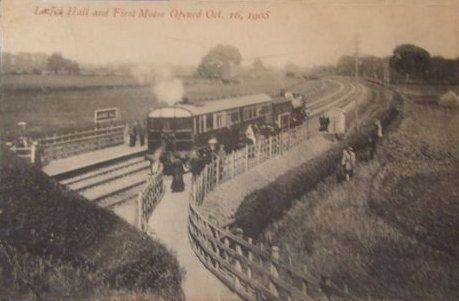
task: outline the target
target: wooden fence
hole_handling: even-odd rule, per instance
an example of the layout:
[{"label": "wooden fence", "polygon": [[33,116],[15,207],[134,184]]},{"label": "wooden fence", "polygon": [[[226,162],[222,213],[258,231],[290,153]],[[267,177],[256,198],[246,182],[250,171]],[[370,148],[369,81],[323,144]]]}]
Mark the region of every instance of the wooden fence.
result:
[{"label": "wooden fence", "polygon": [[13,146],[9,149],[16,153],[17,156],[26,160],[32,163],[36,162],[35,161],[35,154],[36,146],[33,142],[32,145],[27,147],[21,147]]},{"label": "wooden fence", "polygon": [[139,194],[137,202],[138,214],[138,228],[143,231],[147,231],[148,227],[148,221],[156,206],[161,201],[163,197],[165,192],[165,188],[162,174],[156,174],[154,175],[150,175],[143,189]]},{"label": "wooden fence", "polygon": [[107,127],[91,129],[92,130],[78,131],[63,135],[56,135],[40,139],[39,142],[43,148],[43,161],[49,161],[68,157],[86,152],[117,145],[124,144],[124,135],[125,125],[116,125]]},{"label": "wooden fence", "polygon": [[321,294],[317,279],[305,275],[291,266],[280,263],[279,248],[274,246],[269,252],[261,245],[255,245],[251,238],[244,238],[242,230],[238,228],[235,235],[227,229],[223,229],[211,222],[199,212],[197,208],[204,201],[207,194],[217,185],[285,151],[307,139],[307,131],[305,126],[301,126],[260,141],[255,145],[251,145],[241,150],[229,154],[223,158],[217,158],[207,165],[201,174],[196,177],[192,184],[191,199],[189,203],[189,216],[188,225],[189,237],[192,248],[202,263],[213,273],[230,288],[243,298],[247,300],[314,300],[316,296]]}]

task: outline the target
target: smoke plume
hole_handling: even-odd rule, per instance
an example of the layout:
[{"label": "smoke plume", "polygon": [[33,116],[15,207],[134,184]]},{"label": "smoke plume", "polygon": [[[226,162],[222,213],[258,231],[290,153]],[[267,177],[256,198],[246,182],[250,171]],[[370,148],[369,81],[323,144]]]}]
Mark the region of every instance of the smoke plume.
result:
[{"label": "smoke plume", "polygon": [[168,105],[172,105],[181,100],[185,93],[182,81],[174,76],[170,69],[163,67],[152,68],[143,66],[138,66],[131,68],[131,74],[140,85],[149,85],[151,93],[154,95],[159,103],[165,103]]},{"label": "smoke plume", "polygon": [[175,77],[169,69],[165,68],[162,68],[155,70],[154,79],[154,84],[152,90],[158,101],[167,103],[168,105],[172,105],[177,102],[182,100],[182,98],[184,95],[185,91],[181,80]]}]

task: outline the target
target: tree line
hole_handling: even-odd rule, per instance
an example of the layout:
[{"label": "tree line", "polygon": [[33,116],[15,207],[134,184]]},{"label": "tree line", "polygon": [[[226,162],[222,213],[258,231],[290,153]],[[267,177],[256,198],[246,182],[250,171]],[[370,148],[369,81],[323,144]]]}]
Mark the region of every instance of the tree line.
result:
[{"label": "tree line", "polygon": [[54,53],[50,55],[43,53],[33,53],[22,52],[18,53],[4,53],[2,56],[2,73],[13,74],[80,74],[80,65],[75,61],[63,57],[61,53]]},{"label": "tree line", "polygon": [[[424,83],[447,84],[459,84],[459,57],[454,59],[448,59],[441,56],[433,56],[426,50],[418,46],[410,44],[404,44],[396,47],[391,56],[382,58],[373,56],[363,56],[359,58],[359,76],[368,77],[381,80],[389,80],[393,83]],[[355,64],[356,61],[354,56],[342,56],[338,61],[334,70],[336,74],[341,75],[354,76],[356,71]]]}]

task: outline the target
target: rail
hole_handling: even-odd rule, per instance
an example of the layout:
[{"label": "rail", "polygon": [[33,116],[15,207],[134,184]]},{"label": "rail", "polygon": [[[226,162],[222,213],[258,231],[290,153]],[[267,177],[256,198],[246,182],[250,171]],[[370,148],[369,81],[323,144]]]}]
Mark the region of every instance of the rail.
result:
[{"label": "rail", "polygon": [[165,188],[162,174],[155,174],[149,176],[145,185],[143,189],[139,194],[137,201],[138,215],[138,228],[143,231],[148,231],[148,221],[152,213],[157,205],[162,199],[165,192]]},{"label": "rail", "polygon": [[43,160],[47,162],[54,160],[68,157],[86,152],[117,145],[124,144],[124,135],[125,125],[114,125],[116,126],[111,126],[82,131],[77,131],[72,133],[61,135],[56,135],[43,138],[38,141],[43,148]]}]

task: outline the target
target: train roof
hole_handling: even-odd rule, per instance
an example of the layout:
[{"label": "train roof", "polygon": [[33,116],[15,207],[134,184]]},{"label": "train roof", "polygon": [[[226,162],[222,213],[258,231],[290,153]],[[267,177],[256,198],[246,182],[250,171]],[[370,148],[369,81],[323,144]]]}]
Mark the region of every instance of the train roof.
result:
[{"label": "train roof", "polygon": [[223,111],[229,110],[236,108],[264,103],[271,102],[272,98],[267,94],[257,94],[253,95],[250,95],[238,97],[221,99],[198,104],[180,104],[169,107],[158,108],[149,113],[149,117],[188,117]]},{"label": "train roof", "polygon": [[285,97],[281,96],[278,96],[272,99],[273,104],[278,104],[291,103],[291,99],[289,99]]}]

